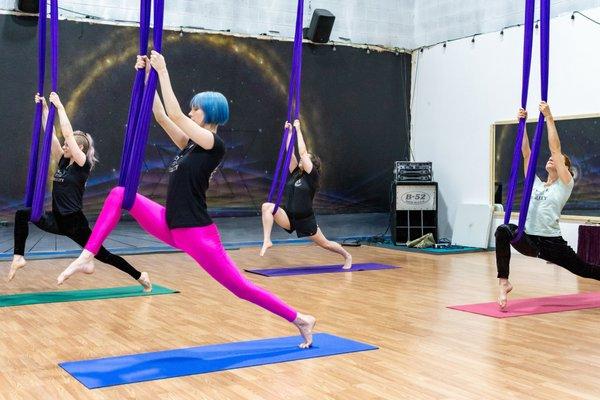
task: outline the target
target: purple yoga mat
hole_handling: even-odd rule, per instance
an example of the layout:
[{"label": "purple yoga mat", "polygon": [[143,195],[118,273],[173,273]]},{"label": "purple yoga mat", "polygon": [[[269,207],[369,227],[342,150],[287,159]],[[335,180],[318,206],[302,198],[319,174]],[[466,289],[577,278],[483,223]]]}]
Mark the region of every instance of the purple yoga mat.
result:
[{"label": "purple yoga mat", "polygon": [[247,272],[269,277],[278,276],[307,275],[312,274],[337,273],[342,272],[354,272],[374,270],[399,269],[400,267],[390,265],[374,263],[363,263],[361,264],[354,264],[351,269],[344,270],[341,265],[308,266],[284,268],[244,270]]},{"label": "purple yoga mat", "polygon": [[501,311],[496,302],[474,304],[455,306],[450,306],[447,308],[498,318],[505,318],[568,311],[595,308],[600,308],[600,292],[583,293],[535,298],[511,300],[509,299],[508,306],[505,311]]}]

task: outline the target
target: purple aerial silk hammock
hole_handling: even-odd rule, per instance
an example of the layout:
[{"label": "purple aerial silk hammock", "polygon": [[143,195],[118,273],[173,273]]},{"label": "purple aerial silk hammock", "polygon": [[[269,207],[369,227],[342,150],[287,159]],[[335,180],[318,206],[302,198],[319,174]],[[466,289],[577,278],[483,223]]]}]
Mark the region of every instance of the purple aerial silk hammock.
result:
[{"label": "purple aerial silk hammock", "polygon": [[[127,131],[125,140],[119,185],[125,187],[125,193],[122,208],[129,210],[133,205],[139,184],[141,173],[141,168],[144,157],[148,135],[153,103],[158,80],[157,72],[152,68],[144,88],[143,84],[145,71],[141,70],[136,73],[136,80],[134,84],[130,106]],[[164,0],[154,0],[154,24],[153,47],[158,52],[162,52],[162,34],[164,11]],[[149,0],[141,0],[140,43],[141,55],[147,52],[150,4]],[[148,23],[143,22],[147,17]]]},{"label": "purple aerial silk hammock", "polygon": [[[125,140],[123,148],[120,167],[119,186],[125,186],[127,173],[130,162],[130,154],[137,123],[137,119],[142,99],[144,89],[145,71],[142,69],[137,71],[132,89],[127,123],[125,130]],[[147,54],[148,48],[150,25],[151,4],[152,0],[140,0],[140,28],[139,55]]]},{"label": "purple aerial silk hammock", "polygon": [[[532,52],[533,31],[534,27],[534,14],[535,0],[526,0],[524,31],[523,64],[521,103],[521,108],[526,109],[527,103],[531,64]],[[509,224],[512,211],[514,197],[516,190],[518,173],[521,163],[521,147],[524,135],[526,120],[522,117],[519,121],[517,136],[514,149],[512,164],[509,182],[509,190],[507,194],[507,198],[504,224]]]},{"label": "purple aerial silk hammock", "polygon": [[[523,194],[521,202],[517,235],[513,242],[520,240],[524,232],[527,215],[535,177],[537,162],[539,154],[545,119],[541,112],[538,118],[535,135],[532,142],[529,162],[524,184]],[[540,46],[541,56],[541,101],[547,101],[548,95],[549,53],[550,0],[541,0],[540,35],[541,42]],[[526,109],[531,61],[535,0],[526,0],[523,76],[521,107]],[[521,147],[525,130],[525,120],[521,119],[519,123],[512,164],[508,190],[504,223],[509,224],[511,215],[513,200],[517,185],[517,179],[521,158]]]},{"label": "purple aerial silk hammock", "polygon": [[[42,103],[37,103],[35,112],[31,137],[31,141],[29,161],[29,167],[26,185],[26,190],[24,202],[26,207],[31,207],[34,194],[35,180],[38,162],[39,148],[39,136],[41,128],[42,116]],[[43,96],[44,90],[45,73],[46,31],[46,15],[47,13],[46,0],[39,0],[38,42],[38,80],[37,93]]]},{"label": "purple aerial silk hammock", "polygon": [[[291,74],[289,88],[288,98],[287,119],[290,123],[299,118],[300,110],[301,86],[302,55],[303,33],[302,25],[303,23],[304,0],[298,0],[296,24],[295,33]],[[297,135],[296,128],[292,127],[291,131],[284,129],[282,143],[280,148],[273,181],[268,196],[268,202],[273,202],[275,205],[273,212],[274,215],[281,204],[283,193],[289,172],[289,167],[294,150]],[[291,137],[289,146],[286,152],[286,145],[290,134]]]},{"label": "purple aerial silk hammock", "polygon": [[[53,127],[56,110],[53,104],[49,104],[49,114],[43,139],[42,152],[38,163],[37,160],[37,151],[38,139],[32,140],[32,151],[30,155],[30,170],[28,178],[26,200],[26,206],[31,206],[32,210],[30,220],[36,223],[41,217],[43,211],[49,165],[52,145]],[[51,89],[54,93],[58,91],[58,0],[50,0],[51,36]],[[39,56],[45,51],[45,47],[46,3],[40,0],[40,10],[39,19],[40,23],[39,32]],[[40,57],[39,64],[40,71],[38,81],[38,92],[43,96],[44,74],[42,71],[45,67],[45,57]],[[38,137],[41,124],[41,106],[37,105],[36,111],[33,136]],[[33,186],[33,196],[31,196],[32,185],[30,178],[33,174],[35,170],[35,182]],[[38,126],[38,117],[40,121]]]},{"label": "purple aerial silk hammock", "polygon": [[[131,208],[139,183],[144,152],[147,140],[152,106],[157,83],[157,72],[152,69],[148,81],[144,87],[145,70],[137,71],[132,91],[119,182],[126,189],[123,207],[127,209]],[[52,132],[56,109],[51,103],[43,143],[41,157],[38,162],[39,133],[41,128],[42,112],[42,104],[37,104],[34,118],[28,176],[26,186],[25,205],[32,208],[31,221],[38,222],[43,212],[46,183],[52,144]],[[38,91],[42,96],[44,91],[45,63],[46,20],[47,10],[46,0],[39,0],[40,13],[38,33]],[[58,87],[58,0],[50,0],[51,26],[51,89],[56,92]],[[147,54],[150,24],[151,0],[140,0],[140,54]],[[160,53],[162,48],[162,32],[164,12],[164,0],[155,0],[154,27],[154,48]]]}]

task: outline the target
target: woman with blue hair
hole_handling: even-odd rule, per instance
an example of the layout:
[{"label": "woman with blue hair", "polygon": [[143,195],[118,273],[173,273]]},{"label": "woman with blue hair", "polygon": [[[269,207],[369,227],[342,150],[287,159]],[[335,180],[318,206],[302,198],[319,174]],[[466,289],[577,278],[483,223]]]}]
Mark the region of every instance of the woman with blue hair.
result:
[{"label": "woman with blue hair", "polygon": [[[167,193],[166,208],[137,193],[130,213],[146,231],[168,244],[189,254],[207,272],[217,281],[237,296],[260,306],[294,324],[304,339],[299,347],[308,348],[312,343],[312,331],[316,321],[313,316],[301,314],[272,294],[248,281],[242,274],[225,251],[216,225],[212,221],[207,210],[206,195],[211,175],[223,159],[226,146],[217,133],[218,128],[229,120],[229,109],[227,99],[221,93],[203,92],[194,96],[190,103],[190,111],[187,116],[182,111],[172,88],[164,57],[153,50],[150,60],[143,56],[138,56],[136,69],[152,67],[157,71],[164,102],[164,107],[157,93],[154,100],[153,113],[158,123],[181,150],[169,166],[169,181]],[[70,275],[93,267],[93,259],[104,241],[119,221],[125,188],[117,187],[112,190],[106,200],[90,238],[79,258],[70,265],[61,276],[63,280]]]}]

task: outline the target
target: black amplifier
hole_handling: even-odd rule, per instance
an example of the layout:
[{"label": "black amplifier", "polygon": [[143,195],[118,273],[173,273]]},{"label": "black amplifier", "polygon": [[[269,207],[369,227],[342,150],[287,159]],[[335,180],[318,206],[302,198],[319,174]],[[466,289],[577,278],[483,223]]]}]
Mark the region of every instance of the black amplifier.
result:
[{"label": "black amplifier", "polygon": [[396,181],[397,183],[402,182],[431,182],[432,180],[432,175],[424,175],[412,176],[400,175],[396,177]]},{"label": "black amplifier", "polygon": [[425,182],[432,181],[433,174],[432,171],[432,162],[419,162],[399,161],[395,162],[394,170],[395,182],[401,182],[416,181]]}]

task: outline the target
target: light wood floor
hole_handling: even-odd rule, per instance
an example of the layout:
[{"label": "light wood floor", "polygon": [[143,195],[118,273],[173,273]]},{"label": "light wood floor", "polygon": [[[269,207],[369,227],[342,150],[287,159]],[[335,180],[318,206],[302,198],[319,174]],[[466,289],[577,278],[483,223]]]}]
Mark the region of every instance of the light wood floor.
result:
[{"label": "light wood floor", "polygon": [[[440,256],[415,254],[369,247],[351,249],[356,262],[380,262],[403,266],[397,270],[273,278],[248,275],[249,279],[273,291],[299,310],[312,313],[318,318],[318,330],[378,345],[380,350],[129,385],[89,391],[57,366],[58,362],[296,334],[293,326],[255,306],[231,296],[183,254],[146,255],[125,257],[141,269],[149,271],[154,282],[181,290],[181,294],[152,297],[0,308],[0,399],[380,399],[600,399],[600,308],[501,320],[445,309],[449,305],[491,301],[497,296],[493,253]],[[596,291],[600,291],[600,283],[583,280],[542,261],[515,256],[512,269],[514,298]],[[338,258],[312,246],[275,247],[265,259],[258,258],[256,248],[229,252],[240,267],[266,267],[337,263]],[[54,279],[69,260],[32,261],[11,284],[0,283],[1,292],[9,293],[55,290]],[[100,263],[95,275],[71,278],[64,289],[118,286],[132,284],[130,278]],[[0,272],[4,277],[9,264],[1,263]]]}]

